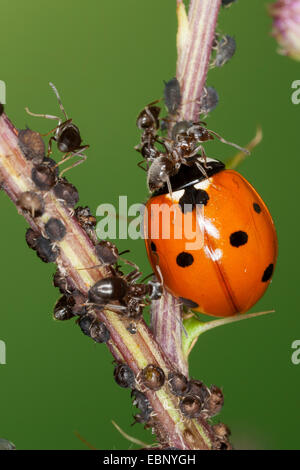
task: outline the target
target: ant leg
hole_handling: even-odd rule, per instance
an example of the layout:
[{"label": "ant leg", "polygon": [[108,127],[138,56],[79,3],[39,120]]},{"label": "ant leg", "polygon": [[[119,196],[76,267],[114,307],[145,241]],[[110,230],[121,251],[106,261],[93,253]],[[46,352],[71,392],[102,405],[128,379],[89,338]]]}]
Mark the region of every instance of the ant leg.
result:
[{"label": "ant leg", "polygon": [[59,105],[60,108],[66,119],[67,121],[68,119],[68,117],[63,106],[60,96],[54,84],[50,82],[49,83],[49,84],[53,90],[57,98]]},{"label": "ant leg", "polygon": [[172,188],[169,176],[167,178],[167,182],[166,180],[167,184],[168,190],[171,197],[172,203],[174,203],[173,196]]},{"label": "ant leg", "polygon": [[234,143],[230,142],[226,140],[221,136],[215,132],[211,130],[207,129],[208,132],[214,135],[223,143],[231,146],[235,148],[248,155],[250,155],[250,151],[248,149],[240,147],[240,146]]},{"label": "ant leg", "polygon": [[48,146],[47,157],[49,157],[51,155],[52,151],[52,143],[54,139],[55,141],[55,137],[53,135],[49,140]]},{"label": "ant leg", "polygon": [[208,179],[208,176],[206,172],[201,163],[198,163],[200,162],[196,160],[195,163],[197,167],[206,179],[207,177]]},{"label": "ant leg", "polygon": [[142,166],[145,162],[144,159],[142,162],[141,160],[138,164],[137,162],[137,166],[143,170],[143,171],[147,172],[148,170],[148,166],[147,164],[147,168],[145,168]]},{"label": "ant leg", "polygon": [[66,157],[62,157],[64,158],[59,162],[58,162],[56,166],[58,166],[72,158],[76,156],[78,156],[82,158],[76,162],[72,165],[66,168],[60,173],[59,177],[61,178],[64,173],[72,168],[73,168],[84,162],[87,158],[87,156],[81,153],[84,150],[90,147],[88,146],[90,145],[85,145],[87,146],[83,146],[79,152],[74,152],[76,153],[71,152],[71,154]]},{"label": "ant leg", "polygon": [[131,272],[124,277],[124,279],[128,282],[134,282],[139,278],[140,278],[142,274],[138,268],[137,268]]}]

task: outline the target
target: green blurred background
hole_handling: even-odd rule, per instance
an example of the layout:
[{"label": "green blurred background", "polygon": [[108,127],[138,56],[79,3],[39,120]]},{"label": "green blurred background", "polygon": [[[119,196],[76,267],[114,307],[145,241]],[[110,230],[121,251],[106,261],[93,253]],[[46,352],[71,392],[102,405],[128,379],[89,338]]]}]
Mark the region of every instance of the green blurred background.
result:
[{"label": "green blurred background", "polygon": [[[279,449],[299,449],[299,410],[300,367],[291,363],[291,342],[300,338],[298,281],[299,243],[298,199],[299,195],[299,108],[291,103],[291,82],[300,78],[299,64],[276,53],[276,43],[270,35],[271,23],[263,0],[241,0],[220,14],[219,30],[235,36],[238,48],[236,55],[230,63],[209,73],[208,84],[216,87],[220,95],[220,104],[208,119],[209,127],[243,146],[253,137],[257,124],[263,126],[264,140],[239,170],[251,181],[269,206],[277,227],[279,239],[279,260],[272,285],[253,311],[276,308],[276,314],[227,326],[208,333],[202,337],[191,356],[191,375],[224,388],[225,405],[220,417],[232,429],[234,445],[238,448]],[[74,0],[43,2],[32,0],[17,3],[3,0],[1,4],[1,78],[7,85],[7,113],[18,128],[28,125],[41,132],[48,132],[52,122],[27,116],[24,110],[25,105],[35,112],[58,113],[57,101],[48,84],[52,80],[59,90],[67,112],[79,126],[85,142],[91,145],[87,162],[67,174],[79,190],[82,205],[89,204],[93,212],[101,202],[117,204],[119,195],[128,195],[128,204],[147,200],[145,174],[136,165],[139,157],[133,149],[139,138],[135,125],[136,115],[145,104],[162,96],[163,82],[174,76],[176,56],[175,41],[176,27],[175,0],[80,1]],[[111,425],[112,418],[127,432],[150,443],[152,436],[139,425],[131,427],[133,410],[128,391],[118,388],[112,377],[112,358],[106,349],[83,336],[74,322],[58,323],[52,319],[53,306],[60,293],[50,283],[55,266],[43,264],[27,246],[24,238],[26,225],[4,193],[1,193],[1,295],[0,338],[7,344],[7,365],[0,365],[0,437],[12,440],[19,449],[87,449],[74,433],[78,432],[95,447],[101,449],[127,449],[132,446]],[[131,249],[131,259],[140,265],[146,275],[149,271],[143,241],[119,240],[119,249]],[[216,142],[207,145],[207,154],[224,159],[232,155],[232,149]]]}]

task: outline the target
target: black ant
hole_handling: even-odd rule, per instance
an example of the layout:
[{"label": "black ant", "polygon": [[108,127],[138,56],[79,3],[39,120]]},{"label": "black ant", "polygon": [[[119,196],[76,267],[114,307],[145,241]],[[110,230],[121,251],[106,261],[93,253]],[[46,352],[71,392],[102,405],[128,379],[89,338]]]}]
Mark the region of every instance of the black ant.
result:
[{"label": "black ant", "polygon": [[58,150],[65,154],[62,160],[56,165],[58,166],[77,155],[82,158],[66,169],[64,169],[60,174],[60,178],[63,173],[85,161],[87,156],[82,153],[90,146],[88,145],[81,145],[82,141],[79,129],[68,117],[63,106],[61,99],[57,90],[53,83],[49,82],[49,84],[53,90],[57,98],[60,109],[64,116],[65,120],[59,117],[51,115],[32,113],[26,106],[25,110],[29,115],[37,117],[43,117],[47,119],[57,120],[58,124],[55,128],[48,132],[45,136],[54,133],[54,134],[49,140],[47,157],[52,154],[52,142],[56,140]]},{"label": "black ant", "polygon": [[[162,294],[162,292],[157,283],[154,282],[146,284],[135,282],[141,277],[141,273],[137,267],[136,269],[124,276],[120,276],[120,275],[107,277],[100,280],[89,290],[89,301],[103,308],[107,308],[131,318],[139,318],[142,314],[144,307],[150,303],[150,300],[156,300],[160,298]],[[121,305],[110,303],[115,301],[119,301]],[[149,295],[149,300],[145,297]]]},{"label": "black ant", "polygon": [[228,141],[215,132],[203,126],[207,124],[202,121],[197,122],[185,121],[180,121],[173,126],[171,139],[164,138],[164,144],[166,148],[166,152],[154,160],[148,172],[148,187],[151,192],[159,189],[165,184],[167,184],[169,193],[172,197],[172,190],[170,181],[170,177],[177,174],[182,164],[190,166],[194,165],[198,168],[205,178],[208,178],[207,171],[207,157],[202,144],[207,141],[211,140],[215,137],[223,143],[234,147],[249,155],[249,150],[242,148],[236,144]]}]

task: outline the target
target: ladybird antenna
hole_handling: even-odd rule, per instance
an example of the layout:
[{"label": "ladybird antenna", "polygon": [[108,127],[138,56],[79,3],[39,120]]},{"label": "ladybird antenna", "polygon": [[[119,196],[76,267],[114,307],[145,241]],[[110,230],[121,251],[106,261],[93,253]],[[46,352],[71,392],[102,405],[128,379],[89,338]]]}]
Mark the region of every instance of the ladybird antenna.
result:
[{"label": "ladybird antenna", "polygon": [[57,89],[53,83],[51,82],[49,82],[50,87],[52,88],[57,98],[59,105],[60,108],[66,119],[67,121],[68,119],[68,117],[63,106],[60,96]]}]

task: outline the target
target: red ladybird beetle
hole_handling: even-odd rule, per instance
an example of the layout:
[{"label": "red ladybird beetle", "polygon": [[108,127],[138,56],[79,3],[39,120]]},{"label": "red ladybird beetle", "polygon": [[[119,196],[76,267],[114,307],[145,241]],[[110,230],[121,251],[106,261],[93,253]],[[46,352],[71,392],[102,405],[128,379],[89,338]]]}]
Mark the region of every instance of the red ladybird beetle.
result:
[{"label": "red ladybird beetle", "polygon": [[166,184],[154,193],[146,204],[145,221],[145,238],[147,253],[152,267],[168,291],[193,310],[214,316],[225,317],[248,311],[262,296],[270,283],[277,258],[277,236],[272,218],[263,200],[249,182],[236,171],[226,170],[224,164],[218,160],[208,159],[207,163],[206,176],[194,165],[182,165],[178,173],[170,178],[172,193],[171,195]]}]

